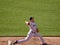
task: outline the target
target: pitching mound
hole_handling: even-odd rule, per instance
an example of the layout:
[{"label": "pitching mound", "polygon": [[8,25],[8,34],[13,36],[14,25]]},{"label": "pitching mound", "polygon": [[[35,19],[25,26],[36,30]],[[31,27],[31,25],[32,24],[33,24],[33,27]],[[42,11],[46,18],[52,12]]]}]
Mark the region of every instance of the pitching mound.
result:
[{"label": "pitching mound", "polygon": [[[45,42],[50,45],[60,45],[60,37],[44,37]],[[24,39],[26,37],[0,37],[0,45],[8,45],[8,40],[11,40],[12,41]],[[19,44],[16,45],[41,45],[41,40],[40,42],[39,37],[35,37],[31,38],[29,41]]]}]

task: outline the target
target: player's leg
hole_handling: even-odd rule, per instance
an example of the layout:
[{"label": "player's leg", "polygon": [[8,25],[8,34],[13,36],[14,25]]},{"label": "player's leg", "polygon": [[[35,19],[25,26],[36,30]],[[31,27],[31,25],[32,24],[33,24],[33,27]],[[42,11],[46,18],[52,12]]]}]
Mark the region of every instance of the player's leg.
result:
[{"label": "player's leg", "polygon": [[38,33],[34,34],[38,37],[40,37],[38,38],[42,41],[42,45],[47,45],[44,41],[43,37]]},{"label": "player's leg", "polygon": [[43,44],[44,42],[44,40],[42,36],[38,33],[34,34],[38,37],[39,37],[39,38],[42,42]]},{"label": "player's leg", "polygon": [[28,41],[30,38],[31,40],[31,38],[33,35],[31,31],[29,31],[27,37],[25,39],[19,40],[17,40],[12,44],[21,43]]},{"label": "player's leg", "polygon": [[28,41],[30,38],[31,40],[32,35],[31,37],[31,33],[30,35],[27,35],[27,37],[21,40],[17,40],[18,43],[20,43]]}]

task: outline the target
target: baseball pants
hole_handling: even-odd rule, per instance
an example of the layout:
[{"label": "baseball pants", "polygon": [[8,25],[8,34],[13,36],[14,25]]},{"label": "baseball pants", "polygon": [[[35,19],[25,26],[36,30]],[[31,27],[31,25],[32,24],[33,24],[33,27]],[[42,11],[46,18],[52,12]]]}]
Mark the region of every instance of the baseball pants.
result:
[{"label": "baseball pants", "polygon": [[44,43],[44,40],[41,35],[37,32],[32,32],[32,31],[31,29],[28,33],[26,38],[21,40],[18,40],[18,43],[26,42],[27,41],[33,37],[35,36],[40,38],[39,39],[43,42],[41,43]]}]

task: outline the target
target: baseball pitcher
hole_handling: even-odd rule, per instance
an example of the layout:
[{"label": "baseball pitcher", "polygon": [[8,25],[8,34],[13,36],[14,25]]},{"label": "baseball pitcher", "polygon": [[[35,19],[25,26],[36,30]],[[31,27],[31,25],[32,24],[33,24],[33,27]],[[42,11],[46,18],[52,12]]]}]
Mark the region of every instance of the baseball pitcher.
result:
[{"label": "baseball pitcher", "polygon": [[12,43],[14,45],[18,43],[26,42],[27,41],[33,37],[35,36],[39,37],[40,40],[41,38],[42,44],[43,45],[47,45],[44,41],[44,40],[40,34],[39,35],[39,30],[34,20],[34,17],[30,17],[29,22],[27,21],[25,21],[26,25],[29,26],[30,29],[28,33],[26,38],[21,40],[16,40],[16,41]]}]

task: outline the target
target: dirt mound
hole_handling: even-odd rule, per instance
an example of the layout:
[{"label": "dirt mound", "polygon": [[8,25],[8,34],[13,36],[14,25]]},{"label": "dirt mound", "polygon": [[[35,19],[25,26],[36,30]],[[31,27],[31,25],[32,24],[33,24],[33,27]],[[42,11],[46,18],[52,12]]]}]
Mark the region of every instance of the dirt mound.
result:
[{"label": "dirt mound", "polygon": [[[60,45],[60,37],[44,37],[45,42],[50,45]],[[0,37],[0,45],[8,45],[8,40],[11,40],[12,41],[24,39],[26,37]],[[29,41],[22,43],[20,44],[22,45],[41,45],[41,40],[40,42],[39,37],[35,37],[31,38]],[[19,43],[18,45],[20,45]]]}]

